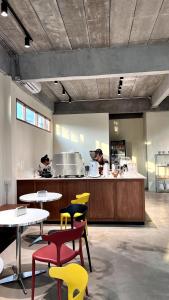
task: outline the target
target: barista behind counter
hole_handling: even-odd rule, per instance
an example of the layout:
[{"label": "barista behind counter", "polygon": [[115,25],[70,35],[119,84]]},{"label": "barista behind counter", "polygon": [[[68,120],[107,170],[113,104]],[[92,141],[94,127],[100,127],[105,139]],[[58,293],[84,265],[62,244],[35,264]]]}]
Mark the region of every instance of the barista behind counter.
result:
[{"label": "barista behind counter", "polygon": [[41,158],[41,163],[39,165],[38,172],[41,177],[47,178],[51,178],[53,176],[51,160],[50,162],[49,158],[47,154]]},{"label": "barista behind counter", "polygon": [[100,165],[99,170],[100,175],[104,174],[103,173],[103,166],[105,163],[109,163],[108,160],[103,158],[103,153],[101,149],[96,149],[95,152],[95,156],[94,160],[96,160],[99,164]]}]

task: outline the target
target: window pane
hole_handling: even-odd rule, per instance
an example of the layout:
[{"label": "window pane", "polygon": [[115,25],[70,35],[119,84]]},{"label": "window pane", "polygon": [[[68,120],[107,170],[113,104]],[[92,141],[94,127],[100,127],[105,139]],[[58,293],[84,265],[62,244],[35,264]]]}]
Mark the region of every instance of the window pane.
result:
[{"label": "window pane", "polygon": [[50,131],[50,122],[47,118],[45,121],[46,121],[46,128],[45,129],[49,131]]},{"label": "window pane", "polygon": [[45,129],[45,122],[43,121],[45,121],[44,117],[38,114],[38,127]]},{"label": "window pane", "polygon": [[30,123],[31,124],[35,125],[35,112],[28,108],[26,108],[26,122]]},{"label": "window pane", "polygon": [[22,103],[18,102],[17,103],[17,108],[16,106],[17,114],[17,118],[21,120],[24,120],[24,105]]}]

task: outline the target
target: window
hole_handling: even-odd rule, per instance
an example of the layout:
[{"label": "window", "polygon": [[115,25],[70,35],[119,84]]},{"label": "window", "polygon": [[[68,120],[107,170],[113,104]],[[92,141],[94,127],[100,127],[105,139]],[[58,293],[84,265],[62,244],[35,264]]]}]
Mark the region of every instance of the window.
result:
[{"label": "window", "polygon": [[16,109],[17,113],[17,119],[24,120],[24,105],[20,102],[17,101],[17,105]]},{"label": "window", "polygon": [[38,115],[38,127],[43,128],[44,130],[45,126],[45,122],[43,121],[45,121],[44,117],[39,114]]},{"label": "window", "polygon": [[29,108],[27,106],[26,109],[26,117],[25,121],[33,125],[36,125],[35,118],[35,112]]},{"label": "window", "polygon": [[17,119],[25,122],[34,126],[45,130],[49,132],[50,132],[51,128],[51,120],[42,115],[28,106],[26,105],[22,102],[18,100],[16,100],[16,117]]}]

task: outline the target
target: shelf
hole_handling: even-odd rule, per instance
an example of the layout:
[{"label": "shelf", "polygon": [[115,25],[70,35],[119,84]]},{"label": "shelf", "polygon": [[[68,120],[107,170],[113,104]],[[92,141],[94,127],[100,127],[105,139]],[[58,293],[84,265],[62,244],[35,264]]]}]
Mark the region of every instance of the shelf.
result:
[{"label": "shelf", "polygon": [[158,156],[169,155],[169,153],[161,153],[159,154],[155,154],[155,156]]},{"label": "shelf", "polygon": [[169,179],[169,177],[156,177],[157,180],[162,180]]},{"label": "shelf", "polygon": [[156,167],[164,167],[162,168],[167,167],[169,168],[169,165],[156,165]]}]

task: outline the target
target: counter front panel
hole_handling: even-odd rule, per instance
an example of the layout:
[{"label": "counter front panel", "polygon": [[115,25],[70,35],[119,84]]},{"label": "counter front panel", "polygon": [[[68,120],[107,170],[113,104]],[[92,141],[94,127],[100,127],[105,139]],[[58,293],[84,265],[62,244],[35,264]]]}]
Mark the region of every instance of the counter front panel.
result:
[{"label": "counter front panel", "polygon": [[[20,204],[19,197],[24,194],[36,192],[40,190],[46,190],[49,192],[57,192],[62,194],[63,196],[60,200],[44,203],[44,208],[50,212],[50,216],[47,220],[54,221],[60,221],[59,210],[62,208],[70,204],[70,200],[75,199],[76,194],[87,192],[91,193],[90,199],[88,205],[89,210],[88,213],[88,220],[94,222],[134,222],[143,223],[145,219],[145,203],[144,182],[144,178],[134,179],[109,179],[105,180],[99,179],[54,179],[37,179],[17,180],[17,200]],[[38,203],[31,203],[30,207],[38,207]]]}]

